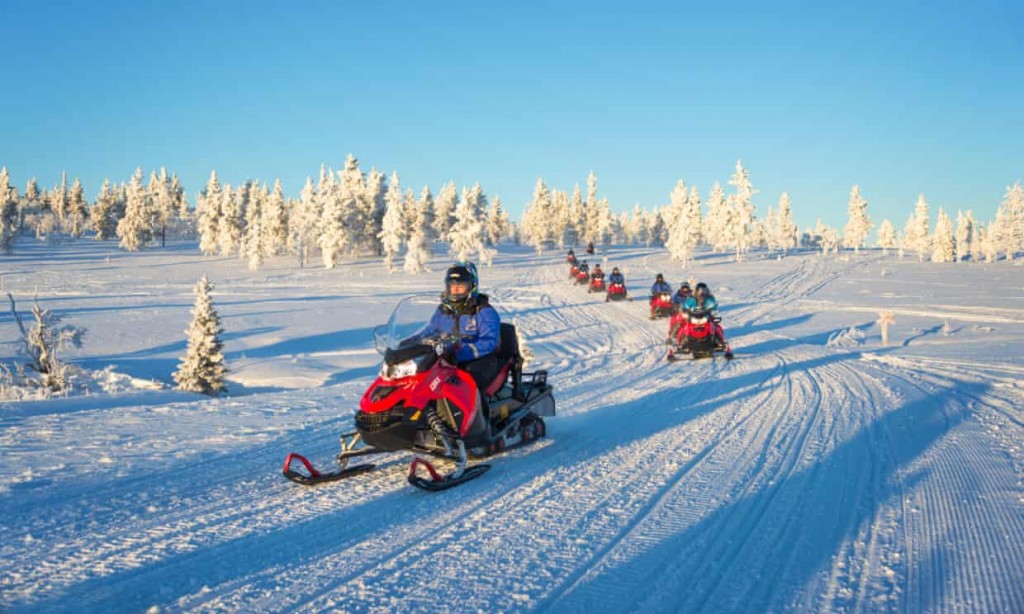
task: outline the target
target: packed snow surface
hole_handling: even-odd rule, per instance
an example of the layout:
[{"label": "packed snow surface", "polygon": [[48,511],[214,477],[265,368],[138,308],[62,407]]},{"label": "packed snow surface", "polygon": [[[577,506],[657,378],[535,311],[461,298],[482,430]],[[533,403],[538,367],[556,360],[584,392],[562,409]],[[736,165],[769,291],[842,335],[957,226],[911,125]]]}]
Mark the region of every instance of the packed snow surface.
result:
[{"label": "packed snow surface", "polygon": [[[1024,268],[1016,264],[921,264],[872,250],[832,258],[809,253],[735,261],[705,252],[684,272],[661,249],[613,248],[596,259],[623,268],[635,302],[610,303],[569,283],[562,253],[502,248],[492,267],[481,269],[482,285],[505,320],[517,322],[534,357],[527,370],[547,368],[559,409],[542,441],[493,458],[490,472],[458,488],[432,495],[407,485],[408,454],[387,456],[373,473],[309,489],[281,477],[283,457],[296,450],[329,470],[340,433],[350,429],[359,398],[380,367],[370,333],[405,295],[437,290],[447,259],[434,257],[433,274],[388,276],[379,260],[348,261],[335,269],[299,268],[293,260],[275,258],[254,274],[238,259],[202,257],[191,243],[132,254],[86,241],[59,246],[26,245],[2,260],[2,283],[26,313],[33,298],[89,331],[83,346],[66,356],[82,373],[78,392],[66,398],[0,401],[0,611],[470,612],[475,611],[627,612],[736,611],[1024,611]],[[717,296],[736,360],[665,361],[667,322],[648,320],[645,293],[658,271],[676,285],[686,277],[708,282]],[[228,395],[212,399],[171,389],[171,376],[184,350],[195,281],[210,276],[230,370]],[[14,360],[16,326],[6,309],[0,316],[0,363]],[[893,313],[888,345],[883,345],[877,320],[882,309]]]}]

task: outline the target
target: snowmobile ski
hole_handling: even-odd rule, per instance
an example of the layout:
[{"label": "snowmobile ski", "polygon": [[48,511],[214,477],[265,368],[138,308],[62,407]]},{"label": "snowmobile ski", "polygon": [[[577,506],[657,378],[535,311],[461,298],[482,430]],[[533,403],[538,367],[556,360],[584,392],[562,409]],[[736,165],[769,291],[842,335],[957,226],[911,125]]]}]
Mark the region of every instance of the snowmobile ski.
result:
[{"label": "snowmobile ski", "polygon": [[[282,473],[289,480],[307,486],[336,481],[364,473],[374,469],[375,465],[371,463],[367,463],[346,467],[330,472],[319,472],[307,458],[297,453],[292,452],[286,458]],[[302,473],[291,468],[294,461],[299,461],[305,468],[307,473]]]}]

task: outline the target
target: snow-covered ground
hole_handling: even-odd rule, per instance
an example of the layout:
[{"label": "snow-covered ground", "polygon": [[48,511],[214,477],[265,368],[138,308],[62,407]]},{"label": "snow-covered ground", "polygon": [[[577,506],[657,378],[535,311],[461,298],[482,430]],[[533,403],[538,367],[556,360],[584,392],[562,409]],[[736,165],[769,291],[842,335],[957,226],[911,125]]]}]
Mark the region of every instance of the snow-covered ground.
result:
[{"label": "snow-covered ground", "polygon": [[[96,373],[94,392],[62,399],[0,402],[0,611],[588,611],[1024,611],[1024,268],[1014,264],[921,264],[872,251],[837,258],[806,254],[737,263],[705,253],[687,273],[713,286],[737,360],[665,362],[666,321],[648,321],[644,301],[610,304],[569,284],[561,254],[504,248],[481,280],[505,319],[516,320],[535,356],[532,367],[549,369],[559,409],[542,442],[498,456],[485,476],[450,491],[430,495],[406,484],[407,456],[395,455],[370,474],[316,488],[300,488],[279,474],[286,453],[300,451],[327,468],[362,393],[379,367],[370,332],[405,294],[436,290],[446,259],[433,260],[434,276],[386,275],[378,260],[299,270],[292,259],[275,259],[254,274],[235,258],[205,258],[190,244],[132,254],[87,241],[56,247],[20,243],[14,256],[0,259],[3,286],[27,312],[33,297],[89,331],[82,348],[67,354],[76,366]],[[184,348],[194,282],[205,272],[214,284],[230,369],[229,396],[211,399],[167,387]],[[641,295],[659,271],[676,285],[683,276],[662,250],[615,248],[598,259],[623,268],[635,294]],[[15,324],[6,309],[0,316],[0,363],[14,355]],[[885,347],[876,323],[883,308],[896,318]]]}]

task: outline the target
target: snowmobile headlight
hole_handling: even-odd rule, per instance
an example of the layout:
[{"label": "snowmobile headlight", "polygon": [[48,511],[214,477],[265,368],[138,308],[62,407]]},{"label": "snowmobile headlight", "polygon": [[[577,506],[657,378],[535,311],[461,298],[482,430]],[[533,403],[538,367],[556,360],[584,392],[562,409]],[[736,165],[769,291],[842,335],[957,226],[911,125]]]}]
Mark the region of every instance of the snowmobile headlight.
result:
[{"label": "snowmobile headlight", "polygon": [[696,324],[705,324],[707,321],[707,317],[693,317],[695,318],[691,318],[691,323]]},{"label": "snowmobile headlight", "polygon": [[390,365],[386,363],[382,366],[381,375],[383,378],[391,380],[404,378],[412,376],[416,374],[418,369],[417,363],[413,358],[396,364]]}]

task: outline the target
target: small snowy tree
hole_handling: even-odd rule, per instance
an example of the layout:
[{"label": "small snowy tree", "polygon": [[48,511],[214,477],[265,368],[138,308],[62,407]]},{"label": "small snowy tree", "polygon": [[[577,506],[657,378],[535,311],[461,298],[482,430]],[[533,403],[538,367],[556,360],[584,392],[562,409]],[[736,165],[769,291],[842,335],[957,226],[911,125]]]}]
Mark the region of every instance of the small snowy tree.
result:
[{"label": "small snowy tree", "polygon": [[497,245],[508,233],[508,220],[507,215],[503,209],[500,197],[496,196],[492,202],[487,217],[487,236],[489,245]]},{"label": "small snowy tree", "polygon": [[873,226],[867,213],[868,202],[860,195],[859,185],[854,185],[851,191],[848,203],[849,220],[843,230],[843,245],[848,248],[852,247],[856,253],[863,246],[870,231]]},{"label": "small snowy tree", "polygon": [[188,337],[186,355],[182,358],[178,369],[173,376],[179,389],[211,395],[215,395],[226,390],[225,377],[228,371],[225,365],[222,342],[220,336],[223,332],[218,315],[213,306],[210,294],[213,287],[204,275],[194,287],[196,298],[190,325],[186,332]]},{"label": "small snowy tree", "polygon": [[405,201],[397,172],[393,172],[390,183],[387,188],[385,212],[382,224],[382,229],[378,235],[382,245],[384,254],[384,263],[390,274],[395,272],[394,262],[400,251],[406,236],[406,231],[404,222],[405,212]]},{"label": "small snowy tree", "polygon": [[920,194],[913,214],[908,221],[908,227],[906,233],[907,248],[917,251],[920,263],[924,261],[925,255],[929,250],[930,246],[929,223],[929,207],[924,195]]},{"label": "small snowy tree", "polygon": [[[679,180],[670,195],[670,203],[666,218],[666,222],[668,226],[668,240],[666,246],[673,260],[680,261],[685,269],[696,247],[690,227],[693,218],[692,205],[689,192],[683,180]],[[699,203],[697,211],[699,216]],[[699,233],[695,236],[699,237]]]},{"label": "small snowy tree", "polygon": [[479,205],[480,201],[476,189],[471,191],[467,188],[463,188],[462,198],[456,209],[455,216],[456,220],[449,233],[450,251],[458,261],[467,261],[473,252],[481,253],[485,248],[483,240],[484,229]]},{"label": "small snowy tree", "polygon": [[728,184],[735,186],[737,192],[729,197],[728,204],[735,214],[729,228],[736,251],[736,260],[740,261],[753,243],[753,234],[755,218],[755,207],[751,199],[758,191],[753,189],[749,177],[749,173],[743,166],[740,160],[737,160],[735,171]]},{"label": "small snowy tree", "polygon": [[87,329],[70,325],[61,325],[62,317],[39,305],[38,300],[34,303],[32,311],[34,319],[33,324],[26,328],[16,309],[16,304],[12,295],[8,293],[12,313],[22,338],[21,352],[28,360],[28,367],[40,374],[42,386],[56,392],[64,391],[68,386],[68,367],[59,357],[60,352],[70,347],[81,347],[81,342]]},{"label": "small snowy tree", "polygon": [[1009,187],[1000,208],[1004,211],[1006,218],[1006,227],[1004,233],[1007,246],[1008,258],[1013,259],[1015,252],[1024,251],[1024,187],[1018,182]]},{"label": "small snowy tree", "polygon": [[17,201],[14,197],[7,169],[3,166],[0,170],[0,250],[5,254],[11,254],[13,250],[13,243],[18,230],[19,220]]},{"label": "small snowy tree", "polygon": [[128,187],[126,203],[125,216],[118,222],[117,231],[121,248],[130,251],[137,251],[143,248],[151,239],[153,235],[150,197],[142,182],[142,169],[138,167]]},{"label": "small snowy tree", "polygon": [[546,243],[554,240],[552,228],[548,221],[552,214],[551,193],[542,178],[538,178],[534,191],[533,198],[525,210],[522,223],[522,230],[529,245],[535,248],[538,254],[542,253]]},{"label": "small snowy tree", "polygon": [[889,249],[895,248],[898,244],[896,230],[893,224],[887,218],[878,226],[877,239],[877,245],[883,249],[887,255]]},{"label": "small snowy tree", "polygon": [[951,219],[940,206],[938,214],[934,237],[932,242],[933,248],[931,259],[934,262],[954,262],[956,258],[956,248]]},{"label": "small snowy tree", "polygon": [[223,193],[215,169],[211,174],[205,189],[197,200],[196,220],[199,237],[199,249],[206,255],[214,255],[217,251],[219,243],[219,232]]},{"label": "small snowy tree", "polygon": [[458,198],[458,193],[454,182],[449,182],[442,187],[435,201],[434,224],[435,235],[443,240],[447,240],[452,227],[455,221],[455,214]]},{"label": "small snowy tree", "polygon": [[425,186],[418,201],[414,203],[415,218],[411,226],[411,233],[409,237],[403,267],[406,272],[412,274],[417,274],[427,269],[427,264],[431,254],[430,246],[434,230],[433,225],[434,204],[429,188]]},{"label": "small snowy tree", "polygon": [[957,261],[963,261],[969,256],[973,258],[974,246],[975,222],[971,211],[964,212],[958,210],[957,219],[956,239],[957,251]]}]

